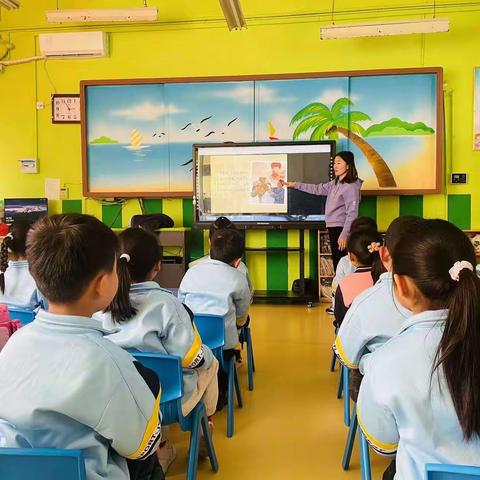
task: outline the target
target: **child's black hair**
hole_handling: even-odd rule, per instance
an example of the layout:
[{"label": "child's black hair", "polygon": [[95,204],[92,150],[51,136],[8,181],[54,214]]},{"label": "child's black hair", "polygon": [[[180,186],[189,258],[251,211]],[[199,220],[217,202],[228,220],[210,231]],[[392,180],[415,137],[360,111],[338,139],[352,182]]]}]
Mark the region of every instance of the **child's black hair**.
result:
[{"label": "child's black hair", "polygon": [[[442,337],[437,350],[432,374],[441,368],[449,390],[465,439],[478,438],[480,434],[480,282],[475,272],[476,260],[474,248],[470,240],[459,228],[444,220],[425,220],[416,226],[414,234],[401,236],[392,253],[394,279],[396,275],[409,276],[428,303],[429,310],[448,309],[448,315]],[[455,273],[450,271],[458,262],[467,262],[468,268],[461,268]]]},{"label": "child's black hair", "polygon": [[156,236],[152,233],[140,228],[128,228],[118,236],[119,244],[119,257],[117,261],[117,269],[119,282],[118,291],[111,303],[104,311],[110,313],[113,321],[117,323],[130,319],[137,313],[130,300],[130,287],[132,283],[140,283],[146,281],[149,274],[157,263],[161,261],[161,249]]},{"label": "child's black hair", "polygon": [[229,219],[227,217],[221,216],[216,219],[214,223],[212,223],[209,229],[209,239],[211,240],[213,236],[218,230],[231,229],[236,229],[236,227],[234,223]]},{"label": "child's black hair", "polygon": [[230,265],[235,260],[242,258],[245,251],[245,241],[242,235],[237,230],[231,229],[225,229],[223,230],[218,230],[211,239],[210,254],[211,259],[221,261]]},{"label": "child's black hair", "polygon": [[42,218],[34,224],[28,234],[27,241],[27,255],[30,271],[39,289],[49,302],[66,304],[75,302],[82,296],[92,280],[101,272],[112,272],[115,264],[115,260],[118,243],[116,235],[104,224],[93,216],[78,214],[65,214]]},{"label": "child's black hair", "polygon": [[352,232],[362,230],[367,230],[378,231],[377,223],[371,218],[369,217],[363,216],[359,216],[361,217],[358,217],[353,221],[351,225],[350,232]]},{"label": "child's black hair", "polygon": [[361,266],[371,267],[373,281],[376,282],[383,271],[383,267],[381,263],[378,251],[382,243],[382,237],[377,231],[367,230],[358,230],[351,233],[347,240],[347,248],[348,252],[353,253],[357,258]]},{"label": "child's black hair", "polygon": [[3,294],[5,291],[5,273],[8,267],[8,255],[9,251],[13,254],[14,258],[18,259],[26,256],[26,247],[27,235],[32,225],[31,222],[23,220],[15,220],[9,229],[9,233],[3,240],[0,250],[0,290]]},{"label": "child's black hair", "polygon": [[417,226],[421,224],[424,220],[422,217],[406,215],[398,217],[392,221],[387,230],[385,235],[384,242],[385,247],[386,247],[391,255],[402,236],[407,235],[411,232],[411,234],[415,234],[414,231]]}]

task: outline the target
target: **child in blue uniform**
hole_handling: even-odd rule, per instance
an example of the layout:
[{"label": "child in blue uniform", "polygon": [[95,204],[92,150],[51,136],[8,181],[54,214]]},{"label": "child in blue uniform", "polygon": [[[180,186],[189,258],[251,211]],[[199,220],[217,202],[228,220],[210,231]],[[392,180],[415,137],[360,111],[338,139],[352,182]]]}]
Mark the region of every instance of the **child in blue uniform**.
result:
[{"label": "child in blue uniform", "polygon": [[49,302],[49,311],[40,310],[35,321],[14,334],[0,354],[0,446],[12,447],[80,449],[84,454],[88,480],[143,480],[152,478],[155,470],[162,474],[154,453],[160,441],[160,384],[155,374],[135,361],[131,355],[103,337],[104,331],[98,321],[91,318],[94,312],[105,308],[112,300],[117,290],[116,256],[118,241],[114,233],[100,221],[90,215],[57,215],[39,220],[28,234],[27,256],[33,278]]},{"label": "child in blue uniform", "polygon": [[363,362],[366,356],[380,347],[398,332],[411,313],[396,302],[392,289],[393,279],[391,271],[392,265],[391,254],[399,240],[417,226],[423,219],[413,216],[402,216],[394,220],[390,225],[385,235],[384,245],[380,247],[379,253],[382,263],[387,271],[381,274],[376,284],[363,292],[355,298],[350,307],[339,330],[333,347],[340,360],[350,369],[359,369],[363,374]]},{"label": "child in blue uniform", "polygon": [[[235,348],[238,344],[239,338],[237,327],[245,323],[252,298],[252,294],[245,276],[238,268],[245,248],[244,239],[237,230],[226,229],[217,231],[211,240],[210,259],[202,262],[187,271],[180,285],[178,296],[179,300],[184,303],[196,314],[206,313],[223,316],[225,324],[225,336],[224,355],[228,357],[235,354]],[[226,377],[220,369],[219,374],[219,393],[220,397],[219,406],[224,403],[226,391]]]},{"label": "child in blue uniform", "polygon": [[[203,397],[207,414],[210,418],[215,412],[218,398],[218,385],[217,380],[218,362],[208,347],[204,345],[193,323],[193,315],[168,291],[163,289],[153,280],[160,270],[161,250],[156,237],[147,231],[137,228],[129,228],[119,235],[120,248],[121,254],[118,261],[119,289],[113,302],[102,315],[95,317],[102,320],[104,328],[118,331],[105,337],[123,348],[134,348],[141,351],[175,355],[182,357],[184,388],[184,395],[182,399],[182,412],[187,416]],[[161,444],[158,456],[165,474],[175,457],[175,448],[165,441]]]},{"label": "child in blue uniform", "polygon": [[396,480],[424,479],[425,463],[448,463],[480,466],[480,282],[475,273],[476,258],[472,244],[463,232],[455,226],[443,220],[424,220],[412,233],[401,238],[392,253],[394,285],[394,293],[399,303],[414,314],[404,324],[402,330],[382,347],[370,355],[364,366],[365,374],[360,390],[357,408],[359,424],[373,448],[384,454],[397,453],[397,465]]},{"label": "child in blue uniform", "polygon": [[[26,259],[26,241],[28,232],[31,227],[31,223],[17,220],[11,226],[9,232],[3,241],[0,250],[0,302],[9,306],[34,310],[41,306],[42,302],[42,298],[37,288],[35,281],[29,271],[28,261]],[[8,261],[9,252],[11,252],[13,259]]]}]

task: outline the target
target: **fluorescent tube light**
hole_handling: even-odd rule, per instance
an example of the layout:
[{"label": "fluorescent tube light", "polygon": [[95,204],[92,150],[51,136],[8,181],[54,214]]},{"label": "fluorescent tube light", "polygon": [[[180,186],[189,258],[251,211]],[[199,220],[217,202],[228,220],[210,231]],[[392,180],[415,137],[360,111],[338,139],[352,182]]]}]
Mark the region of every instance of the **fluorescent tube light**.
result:
[{"label": "fluorescent tube light", "polygon": [[46,17],[48,22],[53,23],[71,23],[94,22],[130,22],[153,21],[158,20],[158,9],[155,7],[145,7],[141,8],[117,9],[91,9],[83,10],[79,9],[73,10],[60,10],[46,11]]},{"label": "fluorescent tube light", "polygon": [[337,25],[333,25],[328,27],[321,27],[320,35],[322,40],[335,39],[365,37],[372,37],[398,35],[421,34],[448,32],[450,28],[450,23],[449,19],[430,19],[428,20],[408,20],[396,22],[362,23]]},{"label": "fluorescent tube light", "polygon": [[220,0],[220,4],[224,14],[229,30],[236,29],[241,29],[247,26],[245,18],[242,9],[240,0]]},{"label": "fluorescent tube light", "polygon": [[18,9],[20,6],[20,4],[18,0],[0,0],[0,7],[3,7],[9,9]]}]

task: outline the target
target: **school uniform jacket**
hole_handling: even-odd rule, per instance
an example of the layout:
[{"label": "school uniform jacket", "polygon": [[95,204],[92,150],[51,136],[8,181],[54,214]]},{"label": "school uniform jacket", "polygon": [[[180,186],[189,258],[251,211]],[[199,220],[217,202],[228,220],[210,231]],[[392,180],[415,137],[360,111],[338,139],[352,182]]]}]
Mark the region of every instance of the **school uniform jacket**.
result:
[{"label": "school uniform jacket", "polygon": [[356,268],[350,260],[348,255],[344,255],[346,256],[341,257],[338,263],[337,267],[335,271],[335,275],[332,281],[332,289],[335,291],[339,284],[340,280],[341,280],[348,275],[355,272]]},{"label": "school uniform jacket", "polygon": [[363,374],[363,363],[367,355],[380,347],[398,332],[406,321],[412,314],[397,302],[393,293],[393,278],[391,273],[387,272],[382,274],[376,284],[358,295],[355,299],[347,312],[338,332],[333,347],[341,362],[351,369],[359,369]]},{"label": "school uniform jacket", "polygon": [[106,339],[100,323],[92,318],[56,315],[41,310],[33,323],[22,328],[14,334],[0,354],[0,447],[19,447],[79,449],[84,453],[88,480],[129,480],[126,459],[142,459],[153,453],[158,446],[161,435],[159,403],[160,391],[158,379],[153,373],[136,362],[131,355]]},{"label": "school uniform jacket", "polygon": [[437,349],[443,333],[448,310],[425,311],[410,317],[403,326],[403,330],[370,356],[365,363],[365,373],[360,390],[357,407],[359,424],[369,442],[378,452],[387,454],[397,452],[396,461],[396,480],[411,480],[424,479],[425,463],[440,463],[474,465],[480,466],[480,441],[477,437],[469,441],[465,441],[442,370],[436,370],[432,377],[432,369]]},{"label": "school uniform jacket", "polygon": [[[237,269],[246,276],[249,288],[253,295],[254,290],[249,273],[248,268],[244,262],[240,260],[240,263]],[[193,261],[189,263],[189,268],[191,268],[207,260],[211,260],[210,256],[208,255]]]},{"label": "school uniform jacket", "polygon": [[235,268],[223,262],[210,259],[200,263],[187,271],[181,283],[178,294],[179,300],[184,303],[196,314],[204,313],[224,316],[225,325],[225,344],[224,349],[233,349],[238,342],[238,334],[236,320],[246,315],[250,306],[252,297],[245,275]]},{"label": "school uniform jacket", "polygon": [[35,281],[29,271],[28,261],[22,260],[20,261],[9,261],[8,267],[4,274],[5,280],[5,290],[4,294],[0,293],[0,303],[9,306],[34,310],[42,304],[42,298],[39,292]]},{"label": "school uniform jacket", "polygon": [[134,348],[141,351],[175,355],[182,357],[184,388],[183,402],[188,400],[196,387],[198,379],[197,368],[208,368],[212,365],[213,354],[207,346],[203,345],[199,334],[189,314],[185,308],[172,293],[163,289],[155,282],[151,281],[132,285],[130,289],[130,300],[132,305],[137,311],[135,316],[119,324],[114,323],[109,313],[96,314],[95,318],[101,320],[105,329],[116,332],[105,337],[123,348]]},{"label": "school uniform jacket", "polygon": [[334,325],[338,328],[342,323],[344,318],[354,299],[365,290],[373,286],[373,280],[370,267],[359,267],[355,272],[348,275],[341,280],[335,294],[334,314],[335,318]]}]

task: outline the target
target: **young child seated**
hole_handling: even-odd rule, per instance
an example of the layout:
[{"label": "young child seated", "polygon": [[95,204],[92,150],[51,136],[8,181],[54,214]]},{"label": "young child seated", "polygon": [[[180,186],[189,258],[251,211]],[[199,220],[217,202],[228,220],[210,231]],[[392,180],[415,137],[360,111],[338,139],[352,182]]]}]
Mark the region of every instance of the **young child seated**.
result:
[{"label": "young child seated", "polygon": [[383,455],[397,452],[395,480],[425,479],[425,463],[438,463],[480,466],[480,330],[479,326],[480,304],[480,281],[475,274],[476,257],[473,246],[465,234],[455,226],[443,220],[425,220],[416,227],[414,234],[402,236],[392,252],[394,294],[399,303],[414,314],[404,324],[401,331],[380,348],[370,355],[364,366],[365,374],[360,390],[357,407],[358,421],[370,444]]},{"label": "young child seated", "polygon": [[380,258],[387,272],[381,274],[379,279],[375,285],[358,295],[353,301],[338,331],[333,348],[341,361],[350,369],[359,369],[363,374],[363,363],[369,353],[375,351],[397,333],[412,313],[405,309],[394,299],[392,288],[393,280],[391,271],[392,267],[391,253],[400,239],[416,228],[423,219],[413,216],[402,216],[394,220],[390,225],[385,235],[384,242],[379,251]]},{"label": "young child seated", "polygon": [[[215,222],[210,226],[209,231],[209,237],[210,243],[213,236],[217,231],[227,229],[236,229],[235,224],[226,217],[222,216],[217,218]],[[249,287],[253,295],[254,289],[250,278],[248,269],[246,264],[241,260],[237,268],[241,272],[246,276]],[[210,255],[208,255],[203,257],[189,263],[189,269],[196,265],[206,260],[210,260]]]},{"label": "young child seated", "polygon": [[160,386],[157,376],[134,360],[131,355],[105,338],[100,323],[91,318],[94,312],[104,309],[112,300],[117,290],[116,257],[118,242],[114,233],[100,221],[88,215],[70,214],[47,217],[38,221],[29,233],[27,244],[27,257],[33,278],[49,302],[49,311],[40,310],[34,322],[22,328],[13,335],[0,354],[0,447],[18,447],[80,449],[84,454],[88,480],[113,479],[149,479],[160,466],[154,453],[160,441],[161,431],[159,412]]},{"label": "young child seated", "polygon": [[[335,292],[340,281],[341,280],[348,275],[355,272],[356,268],[351,261],[349,255],[344,255],[339,260],[332,283],[332,306],[327,309],[327,313],[334,315]],[[378,231],[376,222],[369,217],[362,216],[355,219],[352,223],[350,231],[350,234],[357,231],[364,230]]]},{"label": "young child seated", "polygon": [[[43,304],[42,298],[37,288],[35,281],[29,271],[28,261],[26,259],[26,241],[28,232],[31,227],[31,223],[17,220],[10,226],[10,231],[3,240],[0,250],[0,303],[5,304],[10,307],[16,307],[34,310]],[[9,252],[11,252],[13,259],[9,261]]]},{"label": "young child seated", "polygon": [[[129,228],[119,235],[120,250],[121,254],[117,264],[119,283],[117,295],[104,313],[94,317],[102,320],[104,328],[111,330],[117,328],[116,332],[105,337],[123,348],[134,348],[138,350],[180,356],[182,360],[184,387],[184,396],[182,400],[182,412],[187,416],[203,397],[208,417],[214,414],[218,398],[218,384],[217,380],[218,362],[208,347],[204,345],[193,323],[193,315],[169,292],[163,289],[153,280],[160,270],[161,250],[156,237],[152,234],[139,228]],[[175,449],[165,441],[161,444],[158,456],[165,475],[175,456]]]},{"label": "young child seated", "polygon": [[375,231],[365,230],[361,230],[351,233],[347,240],[347,246],[348,254],[352,263],[356,268],[355,272],[348,275],[341,280],[336,291],[335,300],[335,319],[334,324],[336,328],[340,327],[347,311],[355,297],[363,291],[372,286],[378,278],[380,274],[379,269],[379,257],[378,253],[381,245],[382,239],[380,234]]},{"label": "young child seated", "polygon": [[[184,303],[196,314],[206,313],[223,316],[225,324],[225,337],[224,354],[227,358],[235,353],[235,348],[239,340],[237,327],[245,322],[252,299],[252,294],[245,275],[237,269],[245,247],[243,238],[238,231],[231,229],[217,231],[211,239],[210,259],[200,263],[187,271],[180,285],[178,296],[179,300]],[[220,409],[225,399],[226,389],[226,377],[223,372],[219,370]]]}]

